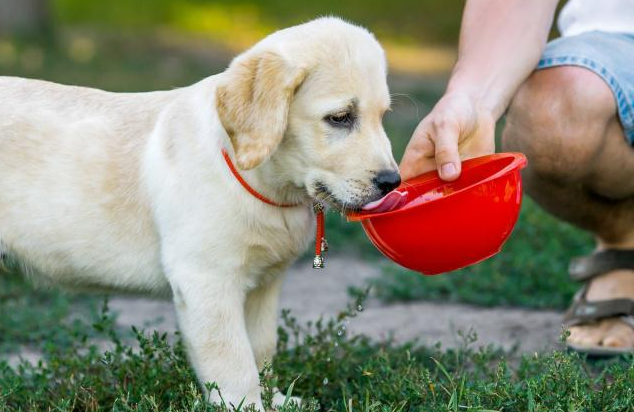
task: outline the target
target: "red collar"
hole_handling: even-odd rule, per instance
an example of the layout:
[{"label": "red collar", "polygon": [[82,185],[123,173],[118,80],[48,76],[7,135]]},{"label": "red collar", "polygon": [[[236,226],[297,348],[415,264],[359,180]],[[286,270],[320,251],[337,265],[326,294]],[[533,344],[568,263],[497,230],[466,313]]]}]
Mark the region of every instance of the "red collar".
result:
[{"label": "red collar", "polygon": [[273,206],[282,207],[293,207],[300,206],[300,204],[288,204],[280,203],[273,201],[261,194],[249,185],[240,174],[233,164],[230,157],[225,149],[223,149],[222,152],[224,158],[230,170],[234,176],[240,183],[250,194],[258,199],[263,202]]},{"label": "red collar", "polygon": [[[328,245],[325,238],[324,211],[323,205],[317,202],[313,204],[316,220],[316,231],[315,254],[313,262],[313,268],[320,269],[324,267],[324,262],[323,255],[328,249]],[[225,149],[222,149],[222,154],[224,159],[233,175],[243,187],[246,191],[259,200],[272,206],[287,208],[301,206],[301,204],[291,204],[279,203],[272,200],[261,194],[247,183],[235,167],[229,155]]]}]

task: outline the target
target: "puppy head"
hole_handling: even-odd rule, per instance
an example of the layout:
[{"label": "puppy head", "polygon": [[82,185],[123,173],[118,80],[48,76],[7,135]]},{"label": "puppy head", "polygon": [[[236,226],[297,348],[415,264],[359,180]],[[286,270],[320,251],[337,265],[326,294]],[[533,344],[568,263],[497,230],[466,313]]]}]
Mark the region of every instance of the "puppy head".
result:
[{"label": "puppy head", "polygon": [[236,162],[241,169],[251,169],[265,162],[272,155],[283,180],[314,198],[323,200],[340,209],[355,209],[384,195],[400,183],[397,165],[393,158],[389,141],[382,126],[382,117],[389,108],[390,100],[386,79],[386,64],[383,50],[374,37],[366,30],[334,18],[324,18],[274,33],[232,62],[217,90],[218,114],[236,152]]}]

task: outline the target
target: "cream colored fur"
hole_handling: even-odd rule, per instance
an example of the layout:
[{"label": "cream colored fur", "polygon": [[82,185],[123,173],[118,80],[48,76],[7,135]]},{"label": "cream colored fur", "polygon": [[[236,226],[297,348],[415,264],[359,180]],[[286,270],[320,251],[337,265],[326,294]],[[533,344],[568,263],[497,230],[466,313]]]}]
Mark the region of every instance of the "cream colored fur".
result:
[{"label": "cream colored fur", "polygon": [[[74,289],[119,290],[173,296],[181,328],[191,361],[201,381],[217,381],[225,399],[236,405],[243,399],[262,408],[257,370],[274,354],[278,295],[284,270],[309,244],[315,226],[310,204],[317,197],[339,208],[356,207],[381,196],[371,182],[378,170],[397,170],[380,119],[389,106],[384,53],[374,37],[363,29],[334,18],[323,18],[272,34],[234,60],[226,71],[179,90],[127,94],[0,76],[0,249],[27,265],[35,280]],[[221,156],[222,147],[230,153],[245,179],[263,194],[279,202],[302,203],[299,207],[277,208],[255,199],[234,179]],[[344,130],[330,126],[323,118],[354,104],[357,121],[352,129]]]}]

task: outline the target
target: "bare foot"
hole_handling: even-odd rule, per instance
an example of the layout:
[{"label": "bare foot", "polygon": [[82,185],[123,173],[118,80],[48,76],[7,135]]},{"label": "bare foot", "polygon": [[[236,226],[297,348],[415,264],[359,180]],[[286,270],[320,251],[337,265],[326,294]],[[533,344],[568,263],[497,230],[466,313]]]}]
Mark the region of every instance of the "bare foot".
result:
[{"label": "bare foot", "polygon": [[[570,328],[570,335],[567,339],[568,343],[580,346],[590,346],[623,347],[634,348],[634,329],[617,318],[611,318],[580,326],[574,326]],[[625,298],[634,299],[634,270],[616,270],[597,277],[592,280],[586,295],[587,301],[605,300],[619,298]]]}]

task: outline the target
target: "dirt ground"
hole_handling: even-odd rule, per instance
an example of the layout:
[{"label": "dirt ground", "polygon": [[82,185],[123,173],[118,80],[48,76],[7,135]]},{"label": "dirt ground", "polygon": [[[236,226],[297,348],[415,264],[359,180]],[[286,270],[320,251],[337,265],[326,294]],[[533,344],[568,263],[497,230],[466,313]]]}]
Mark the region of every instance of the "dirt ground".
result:
[{"label": "dirt ground", "polygon": [[[485,346],[490,344],[507,349],[517,347],[518,353],[528,353],[559,348],[558,337],[561,332],[561,314],[556,312],[528,310],[502,307],[484,308],[467,305],[432,302],[422,302],[386,304],[370,296],[364,303],[363,311],[350,321],[347,327],[350,334],[364,334],[378,340],[392,336],[398,343],[415,339],[423,344],[432,345],[440,342],[443,348],[460,346],[464,341],[459,332],[476,332],[478,337],[475,346]],[[364,287],[364,281],[379,274],[379,265],[353,257],[340,256],[327,258],[325,270],[312,270],[310,258],[301,259],[290,269],[285,281],[281,296],[280,308],[288,308],[301,323],[323,317],[327,318],[335,315],[351,301],[346,288],[351,285]],[[127,297],[111,297],[110,309],[117,314],[118,324],[125,328],[134,325],[167,332],[175,332],[177,325],[172,303],[168,301]],[[9,355],[10,364],[18,364],[20,357],[33,361],[39,358],[38,351],[25,348],[21,353]]]},{"label": "dirt ground", "polygon": [[[422,343],[431,344],[439,342],[445,347],[454,347],[463,341],[458,332],[467,332],[472,329],[479,336],[476,345],[494,344],[509,349],[517,344],[521,352],[530,352],[554,349],[558,344],[558,337],[561,331],[561,314],[556,312],[505,308],[483,308],[466,305],[425,302],[386,304],[370,297],[364,304],[364,310],[349,322],[348,329],[351,333],[361,333],[380,340],[391,335],[398,341],[417,339]],[[364,286],[364,280],[379,274],[377,265],[359,259],[341,256],[327,258],[325,270],[312,270],[310,259],[302,259],[291,268],[286,278],[281,297],[280,307],[291,309],[294,316],[301,322],[336,315],[350,300],[346,290],[348,285]],[[160,318],[164,320],[156,326],[168,332],[177,328],[172,303],[145,299],[112,298],[110,307],[119,314],[118,320],[121,325],[140,325]]]}]

